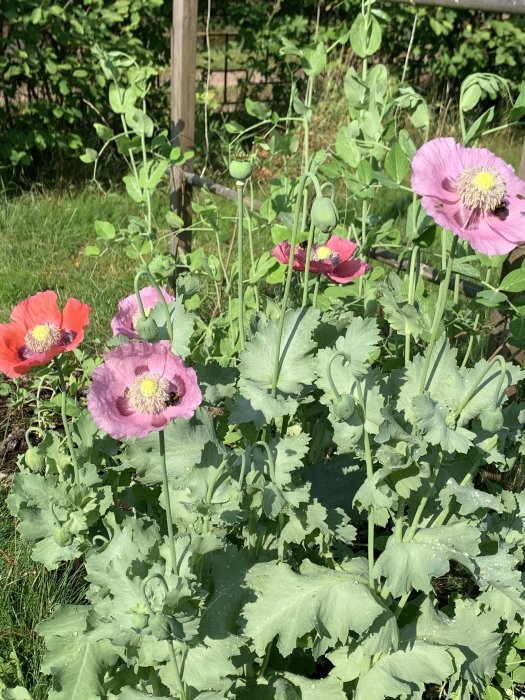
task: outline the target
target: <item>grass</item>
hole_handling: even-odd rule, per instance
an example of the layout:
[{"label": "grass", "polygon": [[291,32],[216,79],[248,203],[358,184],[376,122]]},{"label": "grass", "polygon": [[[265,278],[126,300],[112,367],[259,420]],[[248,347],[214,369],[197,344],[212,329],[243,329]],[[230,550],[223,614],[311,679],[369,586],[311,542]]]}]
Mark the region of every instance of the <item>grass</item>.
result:
[{"label": "grass", "polygon": [[121,254],[112,251],[99,258],[90,258],[83,255],[84,246],[95,243],[94,220],[107,219],[116,224],[124,220],[129,205],[124,195],[112,193],[104,197],[92,191],[78,193],[71,192],[61,193],[25,194],[17,198],[4,200],[0,206],[0,238],[2,242],[2,256],[0,260],[0,320],[7,321],[11,308],[20,300],[40,290],[55,289],[62,303],[71,295],[89,304],[94,310],[87,336],[88,340],[107,335],[108,322],[113,314],[118,299],[130,293],[135,263]]}]

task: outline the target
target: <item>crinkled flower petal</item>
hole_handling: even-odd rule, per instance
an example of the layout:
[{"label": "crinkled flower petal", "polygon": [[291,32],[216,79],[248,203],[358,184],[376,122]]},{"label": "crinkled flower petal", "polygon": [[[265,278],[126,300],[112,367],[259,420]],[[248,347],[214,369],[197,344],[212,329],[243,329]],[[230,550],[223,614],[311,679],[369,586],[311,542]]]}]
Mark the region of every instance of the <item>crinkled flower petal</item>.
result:
[{"label": "crinkled flower petal", "polygon": [[329,273],[326,276],[332,281],[341,284],[349,283],[350,282],[366,273],[371,267],[364,261],[358,258],[356,259],[348,260],[340,264],[334,268],[333,272]]},{"label": "crinkled flower petal", "polygon": [[[140,317],[140,313],[136,296],[137,295],[133,294],[125,298],[120,300],[118,304],[118,309],[111,322],[111,328],[114,335],[122,335],[131,339],[139,339],[136,329],[136,323]],[[160,302],[160,298],[155,287],[151,286],[140,290],[140,296],[146,312],[150,310]],[[174,300],[174,297],[169,294],[164,288],[161,288],[162,295],[168,303]]]},{"label": "crinkled flower petal", "polygon": [[11,319],[22,327],[28,329],[39,324],[48,323],[53,323],[59,326],[61,322],[61,314],[57,304],[57,296],[54,291],[50,291],[40,292],[24,300],[15,306],[11,313]]},{"label": "crinkled flower petal", "polygon": [[191,418],[202,401],[202,396],[194,369],[185,366],[181,358],[172,353],[169,341],[161,341],[155,344],[144,342],[121,345],[107,353],[104,358],[104,363],[96,368],[93,373],[91,386],[88,392],[88,408],[98,426],[116,439],[145,436],[152,432],[160,431],[168,423],[177,418]]},{"label": "crinkled flower petal", "polygon": [[508,164],[485,148],[464,148],[450,137],[431,140],[418,150],[412,161],[412,189],[422,196],[422,206],[438,225],[451,231],[470,244],[472,248],[488,255],[496,255],[508,253],[525,240],[525,184]]},{"label": "crinkled flower petal", "polygon": [[338,254],[341,263],[346,261],[353,257],[359,247],[356,244],[349,240],[340,238],[340,237],[333,235],[328,240],[325,245],[328,248]]}]

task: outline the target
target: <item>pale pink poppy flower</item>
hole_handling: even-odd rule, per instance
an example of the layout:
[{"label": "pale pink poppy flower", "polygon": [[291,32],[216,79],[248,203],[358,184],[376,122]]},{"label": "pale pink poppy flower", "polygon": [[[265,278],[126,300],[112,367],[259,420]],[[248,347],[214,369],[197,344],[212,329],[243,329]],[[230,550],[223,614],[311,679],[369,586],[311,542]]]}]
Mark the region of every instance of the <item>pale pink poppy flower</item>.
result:
[{"label": "pale pink poppy flower", "polygon": [[145,436],[163,429],[168,423],[177,418],[191,419],[203,399],[194,370],[185,366],[182,359],[172,352],[169,341],[163,340],[155,344],[144,342],[123,344],[109,351],[104,357],[104,362],[94,370],[87,398],[88,408],[96,424],[107,433],[116,439]]},{"label": "pale pink poppy flower", "polygon": [[[111,322],[111,328],[114,335],[122,335],[134,340],[139,338],[136,328],[137,324],[141,317],[137,299],[135,293],[129,296],[120,300],[118,304],[118,310]],[[156,287],[150,286],[141,289],[139,293],[143,304],[146,315],[148,315],[152,308],[161,302]],[[164,298],[168,303],[174,300],[174,297],[169,294],[164,288],[160,288]]]},{"label": "pale pink poppy flower", "polygon": [[454,138],[436,138],[419,148],[412,161],[412,190],[422,196],[422,206],[438,225],[452,232],[469,243],[472,248],[487,255],[507,254],[525,240],[525,183],[515,173],[512,167],[485,148],[466,148],[455,142]]},{"label": "pale pink poppy flower", "polygon": [[[352,257],[356,251],[358,246],[352,242],[333,235],[322,245],[312,244],[310,260],[310,272],[318,274],[323,274],[332,281],[342,284],[347,283],[364,274],[369,269],[369,265],[361,259]],[[283,241],[273,248],[272,255],[281,263],[288,264],[290,256],[291,247],[289,241]],[[304,271],[306,262],[306,247],[296,246],[294,256],[293,269],[297,271]]]}]

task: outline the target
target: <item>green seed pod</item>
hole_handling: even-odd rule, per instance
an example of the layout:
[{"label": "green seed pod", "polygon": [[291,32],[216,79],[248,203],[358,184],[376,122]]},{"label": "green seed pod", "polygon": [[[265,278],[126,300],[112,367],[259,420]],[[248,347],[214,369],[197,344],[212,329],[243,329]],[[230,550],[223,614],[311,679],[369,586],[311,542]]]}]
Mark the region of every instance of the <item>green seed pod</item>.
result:
[{"label": "green seed pod", "polygon": [[244,160],[239,159],[239,157],[235,157],[237,158],[231,160],[229,167],[229,172],[232,178],[236,180],[244,181],[248,179],[252,174],[253,168],[252,162],[248,159]]},{"label": "green seed pod", "polygon": [[149,614],[136,612],[132,616],[132,623],[133,627],[137,630],[141,630],[145,628],[148,624],[149,618]]},{"label": "green seed pod", "polygon": [[333,412],[336,417],[342,420],[349,420],[353,416],[355,409],[355,401],[352,396],[347,394],[343,394],[334,400],[333,407]]},{"label": "green seed pod", "polygon": [[136,330],[141,339],[149,342],[153,342],[156,340],[158,333],[158,326],[154,319],[150,317],[143,319],[142,318],[137,322]]},{"label": "green seed pod", "polygon": [[55,527],[53,532],[53,536],[55,541],[59,546],[64,547],[70,545],[73,540],[73,536],[65,527],[61,526],[59,527]]},{"label": "green seed pod", "polygon": [[484,408],[480,415],[481,426],[484,431],[492,433],[496,433],[500,431],[503,426],[504,420],[502,411],[498,408]]},{"label": "green seed pod", "polygon": [[171,635],[170,625],[164,616],[160,614],[155,615],[150,617],[148,623],[150,629],[152,633],[156,638],[160,640],[169,639]]},{"label": "green seed pod", "polygon": [[45,465],[45,461],[43,456],[36,447],[30,447],[26,452],[24,457],[26,465],[33,471],[39,471],[43,469]]},{"label": "green seed pod", "polygon": [[311,208],[311,219],[313,224],[324,233],[328,233],[334,229],[338,222],[338,213],[334,203],[329,197],[316,197]]}]

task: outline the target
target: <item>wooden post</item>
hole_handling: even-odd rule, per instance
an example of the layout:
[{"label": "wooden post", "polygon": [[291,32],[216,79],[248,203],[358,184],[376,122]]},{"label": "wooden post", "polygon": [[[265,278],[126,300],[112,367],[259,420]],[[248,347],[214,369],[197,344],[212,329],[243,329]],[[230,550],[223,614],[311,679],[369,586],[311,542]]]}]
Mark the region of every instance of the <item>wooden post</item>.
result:
[{"label": "wooden post", "polygon": [[[198,0],[173,0],[173,6],[171,38],[171,125],[170,132],[172,144],[180,147],[182,151],[193,150],[195,133],[195,100]],[[172,211],[182,218],[185,228],[192,224],[192,187],[185,181],[181,168],[173,167],[170,173],[170,203]],[[172,238],[170,245],[171,252],[176,255],[179,247],[186,251],[191,249],[191,231],[186,228],[177,232]],[[192,162],[188,161],[187,168],[192,169]]]}]

